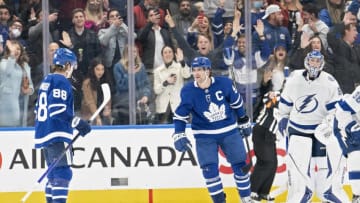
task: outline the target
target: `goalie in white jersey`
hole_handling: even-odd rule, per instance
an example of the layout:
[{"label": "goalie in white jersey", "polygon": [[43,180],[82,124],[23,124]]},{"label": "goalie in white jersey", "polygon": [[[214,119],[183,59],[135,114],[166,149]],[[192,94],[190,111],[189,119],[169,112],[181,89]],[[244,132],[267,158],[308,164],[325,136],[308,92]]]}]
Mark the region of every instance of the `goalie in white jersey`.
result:
[{"label": "goalie in white jersey", "polygon": [[360,86],[358,86],[351,95],[344,95],[344,97],[336,106],[336,112],[334,121],[333,125],[334,129],[334,133],[342,149],[343,153],[347,158],[347,163],[349,179],[353,194],[352,199],[352,203],[360,203],[360,164],[359,160],[360,154],[360,95]]},{"label": "goalie in white jersey", "polygon": [[[325,62],[322,54],[317,51],[313,51],[307,54],[304,63],[305,69],[293,71],[285,84],[280,100],[279,107],[279,115],[281,119],[279,122],[279,130],[284,133],[287,128],[289,138],[287,160],[289,186],[287,202],[310,202],[314,192],[316,192],[319,198],[324,202],[348,202],[347,196],[339,189],[339,186],[332,186],[328,178],[333,177],[334,169],[327,161],[333,157],[328,156],[325,145],[315,138],[314,133],[316,128],[326,116],[334,112],[336,102],[341,98],[342,93],[338,84],[334,77],[327,73],[322,71]],[[337,156],[342,156],[339,152]]]}]

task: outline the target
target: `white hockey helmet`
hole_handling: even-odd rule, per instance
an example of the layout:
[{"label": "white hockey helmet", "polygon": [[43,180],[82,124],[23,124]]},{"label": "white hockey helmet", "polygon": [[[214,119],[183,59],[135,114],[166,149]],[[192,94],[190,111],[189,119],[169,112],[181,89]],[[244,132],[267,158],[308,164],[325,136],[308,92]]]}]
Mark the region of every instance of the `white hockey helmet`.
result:
[{"label": "white hockey helmet", "polygon": [[309,52],[305,58],[304,63],[304,65],[309,75],[309,78],[313,80],[314,79],[318,77],[325,64],[324,56],[318,51],[314,50],[310,52]]}]

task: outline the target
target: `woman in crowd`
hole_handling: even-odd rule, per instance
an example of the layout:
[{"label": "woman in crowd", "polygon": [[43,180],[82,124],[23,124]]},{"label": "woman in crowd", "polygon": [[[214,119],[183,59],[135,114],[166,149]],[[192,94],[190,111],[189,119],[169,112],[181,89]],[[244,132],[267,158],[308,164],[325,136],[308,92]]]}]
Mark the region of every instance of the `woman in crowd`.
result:
[{"label": "woman in crowd", "polygon": [[28,64],[28,58],[24,49],[20,42],[7,40],[4,55],[0,63],[0,93],[1,97],[0,104],[0,126],[16,126],[25,125],[24,121],[26,121],[27,113],[27,106],[28,96],[32,94],[34,90],[33,84],[31,79],[30,68]]},{"label": "woman in crowd", "polygon": [[182,50],[178,47],[176,54],[173,48],[169,46],[164,46],[161,52],[163,59],[164,64],[158,67],[154,71],[154,91],[156,95],[155,103],[156,107],[156,117],[157,122],[163,124],[168,123],[172,123],[172,117],[173,113],[179,104],[180,102],[180,91],[184,84],[184,79],[191,77],[190,68],[186,64],[183,59],[183,55]]},{"label": "woman in crowd", "polygon": [[[314,50],[320,51],[325,58],[325,62],[326,62],[328,58],[325,50],[323,44],[319,35],[315,35],[309,38],[307,33],[303,33],[301,39],[300,48],[297,49],[293,51],[293,53],[288,61],[288,65],[290,69],[294,70],[299,69],[303,69],[304,67],[304,61],[306,54]],[[327,68],[328,68],[325,64],[324,70],[328,72]]]},{"label": "woman in crowd", "polygon": [[106,27],[107,18],[107,14],[103,12],[103,1],[101,0],[88,0],[87,2],[84,10],[86,18],[85,25],[85,26],[87,29],[91,29],[97,33],[100,28],[102,28]]},{"label": "woman in crowd", "polygon": [[[103,98],[103,93],[101,89],[101,84],[106,83],[111,84],[105,68],[102,62],[99,58],[94,58],[90,63],[88,77],[83,81],[82,86],[83,98],[81,108],[81,114],[83,119],[89,120],[94,113],[102,102]],[[101,114],[98,115],[94,121],[94,124],[97,125],[111,124],[111,101],[105,107]]]},{"label": "woman in crowd", "polygon": [[[129,124],[129,74],[135,74],[135,99],[139,109],[145,109],[146,113],[149,113],[148,109],[149,99],[151,96],[151,89],[148,77],[145,70],[145,67],[141,60],[136,47],[131,48],[133,54],[134,62],[134,66],[130,68],[129,55],[128,56],[129,45],[125,46],[121,60],[114,66],[114,72],[115,86],[116,92],[114,96],[113,103],[113,112],[114,120],[113,124]],[[137,124],[141,123],[144,124],[148,122],[143,118],[149,114],[143,115],[141,111],[138,117],[137,115]]]}]

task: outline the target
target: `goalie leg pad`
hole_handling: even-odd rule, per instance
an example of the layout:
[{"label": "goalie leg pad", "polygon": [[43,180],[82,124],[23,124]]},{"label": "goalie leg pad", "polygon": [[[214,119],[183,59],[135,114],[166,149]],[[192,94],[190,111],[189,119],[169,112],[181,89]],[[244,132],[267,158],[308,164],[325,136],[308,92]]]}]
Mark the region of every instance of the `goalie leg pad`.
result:
[{"label": "goalie leg pad", "polygon": [[223,191],[223,187],[220,176],[219,175],[218,165],[216,164],[212,164],[202,167],[203,176],[205,179],[207,188],[210,195],[213,200],[214,203],[221,203],[225,202],[225,196]]},{"label": "goalie leg pad", "polygon": [[354,151],[350,153],[349,152],[347,162],[348,166],[349,180],[352,190],[353,194],[356,195],[360,195],[360,165],[359,161],[360,151]]},{"label": "goalie leg pad", "polygon": [[299,135],[290,135],[288,153],[287,160],[289,184],[287,202],[306,202],[310,200],[312,196],[312,190],[313,186],[312,186],[310,178],[308,175],[310,165],[310,161],[312,153],[312,140],[310,137],[306,137]]}]

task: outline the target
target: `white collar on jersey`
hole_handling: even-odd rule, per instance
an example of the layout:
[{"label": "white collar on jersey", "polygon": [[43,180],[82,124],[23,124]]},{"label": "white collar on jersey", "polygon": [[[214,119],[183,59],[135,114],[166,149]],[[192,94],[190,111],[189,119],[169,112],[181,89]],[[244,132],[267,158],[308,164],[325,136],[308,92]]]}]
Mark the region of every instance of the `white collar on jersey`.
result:
[{"label": "white collar on jersey", "polygon": [[[211,83],[212,85],[215,81],[215,78],[211,76],[210,79],[211,79]],[[200,88],[197,83],[198,82],[194,81],[194,86]]]}]

